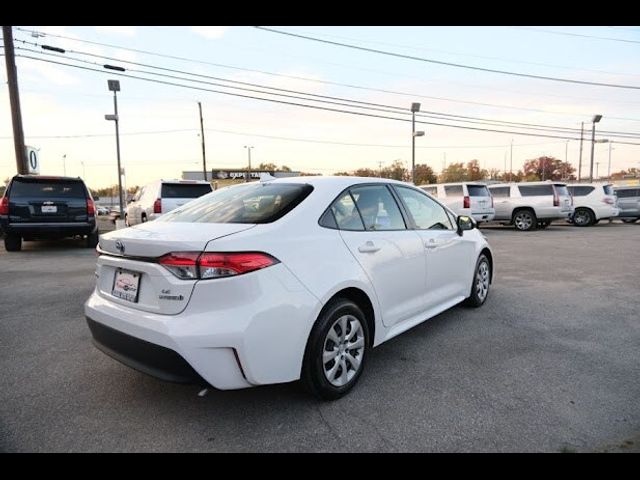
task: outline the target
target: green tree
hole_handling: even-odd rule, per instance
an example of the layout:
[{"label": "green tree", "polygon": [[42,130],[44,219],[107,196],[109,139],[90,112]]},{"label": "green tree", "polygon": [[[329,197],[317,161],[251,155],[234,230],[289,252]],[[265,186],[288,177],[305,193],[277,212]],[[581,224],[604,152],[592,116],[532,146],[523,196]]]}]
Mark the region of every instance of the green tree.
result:
[{"label": "green tree", "polygon": [[437,177],[433,171],[431,167],[425,164],[417,164],[415,167],[415,184],[420,185],[433,183],[437,183]]},{"label": "green tree", "polygon": [[439,181],[442,183],[456,182],[467,181],[467,170],[462,162],[450,164],[446,169],[444,169],[440,175]]}]

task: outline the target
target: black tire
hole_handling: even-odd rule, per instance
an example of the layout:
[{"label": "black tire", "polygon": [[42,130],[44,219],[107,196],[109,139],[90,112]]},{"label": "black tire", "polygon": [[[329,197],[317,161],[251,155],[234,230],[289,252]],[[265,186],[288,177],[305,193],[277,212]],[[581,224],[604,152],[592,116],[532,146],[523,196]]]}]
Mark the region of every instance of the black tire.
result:
[{"label": "black tire", "polygon": [[[364,369],[370,343],[368,325],[363,312],[353,301],[338,297],[325,307],[316,322],[310,334],[306,347],[301,374],[301,383],[307,391],[316,397],[323,400],[335,400],[347,394],[357,382]],[[323,361],[326,346],[332,341],[327,337],[338,320],[347,315],[354,317],[358,320],[361,334],[357,334],[358,340],[362,339],[364,343],[361,352],[353,356],[359,360],[358,368],[350,379],[342,386],[336,386],[329,381],[325,372],[325,365],[333,365],[337,369],[334,373],[343,372],[342,367],[337,361],[329,360],[328,364]],[[346,366],[346,373],[353,369],[353,364],[343,359],[342,364]],[[339,346],[335,344],[337,352],[342,351]],[[348,355],[355,350],[345,350]],[[350,329],[345,332],[350,334]]]},{"label": "black tire", "polygon": [[[485,254],[481,254],[476,263],[470,294],[468,298],[463,302],[466,307],[477,308],[483,305],[488,297],[491,283],[491,263]],[[484,276],[481,272],[482,265],[486,266],[486,284],[483,280],[484,287],[487,289],[484,291],[484,296],[478,285],[479,275]]]},{"label": "black tire", "polygon": [[4,240],[5,250],[11,252],[20,251],[22,246],[22,238],[20,235],[12,234],[6,234]]},{"label": "black tire", "polygon": [[145,214],[142,214],[141,217],[141,222],[143,223],[147,222],[147,218]]},{"label": "black tire", "polygon": [[537,225],[537,218],[534,211],[530,209],[526,208],[515,211],[513,215],[513,220],[512,222],[516,230],[523,231],[530,231],[535,229]]},{"label": "black tire", "polygon": [[99,237],[99,233],[97,229],[96,231],[86,236],[86,247],[89,248],[94,248],[98,245]]},{"label": "black tire", "polygon": [[542,229],[546,229],[551,223],[550,221],[541,221],[539,222],[538,223],[538,228]]},{"label": "black tire", "polygon": [[588,209],[584,208],[577,208],[573,215],[573,222],[575,226],[582,227],[587,227],[593,225],[595,221],[595,217],[592,211]]},{"label": "black tire", "polygon": [[[599,223],[600,222],[599,218],[598,220],[594,220],[593,225],[595,225]],[[611,223],[611,220],[610,221]]]},{"label": "black tire", "polygon": [[637,218],[633,219],[631,218],[622,218],[624,219],[620,219],[625,223],[634,223],[639,219]]}]

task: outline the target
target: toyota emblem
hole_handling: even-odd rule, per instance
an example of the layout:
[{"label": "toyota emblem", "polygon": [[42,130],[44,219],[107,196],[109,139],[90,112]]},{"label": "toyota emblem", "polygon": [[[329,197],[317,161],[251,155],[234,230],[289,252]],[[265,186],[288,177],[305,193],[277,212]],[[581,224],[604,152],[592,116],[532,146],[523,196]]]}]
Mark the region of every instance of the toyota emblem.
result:
[{"label": "toyota emblem", "polygon": [[115,245],[116,249],[122,254],[124,254],[125,250],[125,247],[122,241],[118,240],[116,240]]}]

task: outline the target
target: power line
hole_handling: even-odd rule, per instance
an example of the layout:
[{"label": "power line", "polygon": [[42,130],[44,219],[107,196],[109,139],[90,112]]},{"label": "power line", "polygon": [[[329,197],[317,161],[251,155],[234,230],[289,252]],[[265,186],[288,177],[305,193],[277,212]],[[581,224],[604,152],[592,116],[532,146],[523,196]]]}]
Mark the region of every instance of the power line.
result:
[{"label": "power line", "polygon": [[[195,74],[181,70],[167,68],[136,62],[132,62],[112,57],[84,52],[69,50],[68,52],[151,68],[204,78],[208,78],[230,83],[236,83],[242,85],[254,86],[260,88],[324,99],[339,100],[337,102],[321,100],[325,103],[375,110],[391,113],[409,114],[406,108],[397,106],[354,100],[347,98],[316,94],[240,81],[200,74]],[[562,133],[570,132],[577,133],[579,129],[573,128],[539,124],[488,119],[484,118],[431,111],[418,112],[419,117],[497,126],[508,126],[512,128],[525,128],[544,131],[556,131]],[[154,75],[193,82],[266,94],[306,100],[319,101],[312,99],[258,90],[226,85],[218,83],[198,81],[177,76],[160,74],[159,73],[133,69],[127,70],[150,75]],[[19,50],[61,58],[67,58],[74,61],[96,65],[100,64],[76,58],[72,56],[63,56],[52,53],[17,47]],[[626,138],[633,138],[640,135],[640,133],[605,131],[609,134]],[[354,103],[359,105],[350,105],[344,102]],[[31,42],[23,42],[35,45],[39,45]],[[48,45],[41,45],[41,47],[48,47]],[[366,107],[358,107],[362,104]]]},{"label": "power line", "polygon": [[[266,101],[275,103],[346,114],[408,122],[411,119],[392,117],[383,115],[361,112],[340,109],[273,99],[223,91],[210,89],[201,87],[136,76],[120,72],[116,73],[88,67],[34,57],[27,55],[18,55],[22,58],[28,58],[37,61],[65,66],[112,75],[116,75],[155,83],[185,88],[243,98]],[[423,121],[417,121],[416,123],[422,124],[489,132],[538,137],[579,140],[575,137],[551,135],[490,129]],[[617,141],[616,143],[623,144],[640,145],[640,143],[632,143]]]},{"label": "power line", "polygon": [[[27,135],[28,138],[33,139],[56,139],[79,138],[106,137],[113,137],[112,133],[108,134],[85,134],[63,135],[49,135],[41,136]],[[162,134],[184,132],[196,132],[196,129],[174,129],[172,130],[144,131],[138,132],[120,133],[120,136],[151,135],[154,134]],[[2,136],[0,139],[9,139],[14,137]]]},{"label": "power line", "polygon": [[627,43],[631,43],[640,44],[640,41],[624,39],[608,37],[604,37],[591,35],[579,34],[568,32],[559,31],[529,27],[514,27],[521,29],[545,33],[549,33],[559,35],[572,36],[576,37],[589,38],[604,40],[622,42]]},{"label": "power line", "polygon": [[628,89],[640,90],[640,86],[616,84],[578,80],[556,77],[535,75],[509,71],[479,67],[431,59],[375,49],[317,38],[274,29],[260,26],[255,26],[254,28],[270,32],[304,39],[317,42],[374,53],[401,58],[429,63],[488,72],[549,81],[606,87]]},{"label": "power line", "polygon": [[[80,39],[62,35],[47,33],[19,28],[15,30],[33,33],[84,43],[118,49],[160,57],[230,69],[258,73],[273,76],[330,85],[333,85],[356,89],[366,90],[405,96],[416,99],[428,99],[444,101],[455,103],[467,104],[497,108],[547,113],[557,115],[563,115],[575,117],[580,114],[573,112],[568,112],[554,111],[525,107],[517,107],[510,105],[506,105],[456,99],[437,96],[429,96],[422,94],[383,89],[311,78],[307,77],[283,74],[210,62],[184,57],[137,49],[116,45]],[[608,116],[608,118],[626,121],[640,121],[640,119]],[[566,96],[546,94],[540,95],[566,98]]]}]

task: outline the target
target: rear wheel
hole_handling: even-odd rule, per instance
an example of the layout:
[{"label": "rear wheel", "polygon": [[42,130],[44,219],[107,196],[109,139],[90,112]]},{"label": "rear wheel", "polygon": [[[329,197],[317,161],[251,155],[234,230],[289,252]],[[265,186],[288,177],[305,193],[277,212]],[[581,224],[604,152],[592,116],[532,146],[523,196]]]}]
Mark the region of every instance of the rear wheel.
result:
[{"label": "rear wheel", "polygon": [[307,345],[301,375],[301,379],[304,386],[309,392],[320,399],[332,400],[342,397],[356,384],[363,370],[366,357],[366,351],[369,345],[369,334],[367,322],[361,309],[351,300],[339,298],[332,302],[319,317],[311,332]]},{"label": "rear wheel", "polygon": [[4,241],[6,251],[20,251],[22,244],[22,238],[20,235],[12,234],[6,234]]},{"label": "rear wheel", "polygon": [[593,214],[590,210],[584,208],[580,208],[575,211],[573,218],[575,226],[584,227],[590,226],[595,222],[595,218]]},{"label": "rear wheel", "polygon": [[96,231],[86,236],[86,247],[89,248],[94,248],[98,245],[99,237],[99,233],[97,229]]},{"label": "rear wheel", "polygon": [[529,231],[534,229],[537,225],[537,219],[535,214],[532,210],[528,209],[523,209],[515,212],[514,216],[513,223],[516,229],[522,231]]}]

